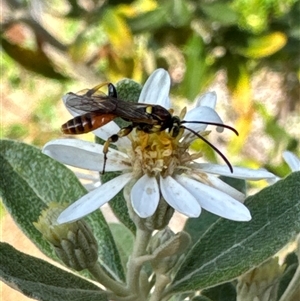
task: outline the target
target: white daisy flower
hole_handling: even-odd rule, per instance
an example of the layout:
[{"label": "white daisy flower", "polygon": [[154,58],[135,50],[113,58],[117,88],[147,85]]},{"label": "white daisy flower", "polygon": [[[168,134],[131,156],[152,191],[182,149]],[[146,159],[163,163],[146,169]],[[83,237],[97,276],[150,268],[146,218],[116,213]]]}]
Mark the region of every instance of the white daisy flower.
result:
[{"label": "white daisy flower", "polygon": [[[62,212],[58,219],[59,224],[77,220],[96,210],[109,201],[129,183],[134,182],[130,194],[131,204],[136,214],[143,218],[151,217],[157,209],[161,196],[172,207],[179,212],[189,217],[199,217],[202,208],[222,217],[237,221],[249,221],[251,217],[249,210],[242,203],[246,196],[221,180],[215,175],[223,175],[241,179],[256,180],[271,178],[275,176],[265,170],[254,170],[236,167],[230,172],[231,165],[223,155],[218,151],[227,164],[223,166],[215,164],[195,162],[202,154],[190,154],[189,149],[190,142],[198,137],[189,131],[181,129],[175,139],[167,130],[156,133],[147,134],[142,131],[133,131],[129,136],[120,138],[117,144],[118,150],[109,149],[105,171],[119,171],[123,173],[90,192],[75,202]],[[103,146],[95,143],[72,139],[52,140],[44,146],[43,152],[53,158],[65,164],[91,170],[102,171],[104,161]],[[217,98],[215,92],[209,92],[197,99],[195,108],[186,113],[182,112],[180,119],[187,121],[199,121],[204,123],[193,123],[183,122],[192,131],[204,135],[208,134],[206,122],[210,124],[222,124],[222,120],[214,109]],[[157,69],[149,78],[143,88],[138,102],[164,106],[167,110],[171,107],[169,98],[170,78],[167,72],[162,69]],[[94,131],[96,135],[105,140],[120,130],[114,122],[110,123]],[[220,126],[216,128],[220,133],[224,126]],[[75,116],[81,112],[70,112]],[[68,98],[68,93],[64,99]]]},{"label": "white daisy flower", "polygon": [[299,171],[300,171],[300,160],[297,156],[292,153],[288,151],[284,151],[282,156],[283,156],[284,159],[289,166],[292,172]]},{"label": "white daisy flower", "polygon": [[[300,171],[300,159],[294,154],[289,151],[284,151],[282,155],[283,158],[290,168],[292,172]],[[276,176],[272,179],[269,179],[267,180],[270,185],[274,184],[283,178]]]}]

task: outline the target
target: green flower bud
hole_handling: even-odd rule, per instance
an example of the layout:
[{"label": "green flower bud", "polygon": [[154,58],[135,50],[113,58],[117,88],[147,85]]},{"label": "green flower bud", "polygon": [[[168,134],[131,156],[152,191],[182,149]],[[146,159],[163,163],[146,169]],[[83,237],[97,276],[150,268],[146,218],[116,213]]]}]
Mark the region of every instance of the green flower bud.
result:
[{"label": "green flower bud", "polygon": [[251,301],[255,300],[260,301],[268,301],[275,300],[276,298],[279,280],[282,275],[284,271],[284,266],[280,266],[278,263],[278,258],[271,258],[260,266],[243,275],[238,279],[237,290],[237,301]]},{"label": "green flower bud", "polygon": [[131,79],[126,78],[121,80],[116,84],[116,87],[119,99],[130,101],[133,102],[137,102],[142,89],[142,86],[138,83]]},{"label": "green flower bud", "polygon": [[85,222],[81,220],[71,223],[59,225],[56,221],[58,216],[65,207],[52,202],[47,209],[43,211],[38,221],[34,225],[37,230],[41,232],[43,236],[53,247],[57,256],[63,261],[66,266],[78,271],[94,266],[98,258],[98,247],[97,242],[90,228]]},{"label": "green flower bud", "polygon": [[187,248],[191,244],[191,239],[188,233],[184,232],[180,232],[175,235],[169,228],[165,228],[164,230],[157,233],[153,236],[149,244],[148,248],[148,252],[156,258],[151,261],[152,268],[155,272],[159,274],[165,274],[175,267],[182,254]]}]

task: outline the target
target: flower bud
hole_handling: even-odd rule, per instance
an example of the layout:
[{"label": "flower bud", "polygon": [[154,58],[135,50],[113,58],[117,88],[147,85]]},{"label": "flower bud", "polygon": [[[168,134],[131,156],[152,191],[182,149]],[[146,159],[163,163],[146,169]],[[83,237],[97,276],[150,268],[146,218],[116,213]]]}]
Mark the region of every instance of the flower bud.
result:
[{"label": "flower bud", "polygon": [[66,266],[78,271],[88,268],[94,265],[98,258],[98,247],[97,242],[90,228],[84,221],[80,220],[72,223],[62,224],[57,224],[56,220],[59,214],[66,208],[55,203],[51,203],[47,209],[43,211],[38,221],[34,225],[37,230],[41,232],[43,236],[53,247],[57,256],[63,261]]},{"label": "flower bud", "polygon": [[131,79],[126,78],[117,82],[116,86],[119,98],[128,101],[132,101],[137,102],[139,98],[140,92],[141,94],[142,86],[138,83],[136,82]]},{"label": "flower bud", "polygon": [[189,234],[185,232],[181,232],[174,234],[169,228],[165,228],[164,230],[157,233],[153,236],[149,244],[148,248],[148,252],[153,255],[155,259],[151,261],[152,269],[157,273],[161,274],[165,274],[171,270],[175,266],[181,255],[185,251],[189,245],[191,241]]},{"label": "flower bud", "polygon": [[278,258],[272,258],[260,266],[254,269],[238,278],[237,291],[237,301],[251,301],[255,300],[260,301],[268,301],[275,300],[276,298],[279,280],[282,275],[284,271],[284,266],[280,266],[278,263]]}]

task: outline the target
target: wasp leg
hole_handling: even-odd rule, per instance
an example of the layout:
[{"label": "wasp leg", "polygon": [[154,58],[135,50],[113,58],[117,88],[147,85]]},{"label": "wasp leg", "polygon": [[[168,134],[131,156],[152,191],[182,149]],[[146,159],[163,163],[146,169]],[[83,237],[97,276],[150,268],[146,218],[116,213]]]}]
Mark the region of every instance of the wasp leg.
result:
[{"label": "wasp leg", "polygon": [[132,130],[134,127],[133,125],[129,125],[129,126],[122,128],[118,133],[113,135],[107,139],[108,140],[104,143],[103,150],[104,157],[103,168],[101,174],[104,174],[105,172],[105,168],[107,160],[107,155],[109,148],[110,143],[113,143],[118,141],[118,139],[128,135]]}]

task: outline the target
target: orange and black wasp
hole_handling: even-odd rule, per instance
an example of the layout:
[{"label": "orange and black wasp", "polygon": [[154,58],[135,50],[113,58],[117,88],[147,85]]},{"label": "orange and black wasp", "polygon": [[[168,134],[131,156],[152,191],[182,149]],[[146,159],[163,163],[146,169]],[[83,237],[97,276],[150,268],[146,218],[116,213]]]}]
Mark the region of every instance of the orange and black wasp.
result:
[{"label": "orange and black wasp", "polygon": [[[65,105],[71,110],[81,115],[77,116],[63,124],[61,128],[63,133],[68,134],[81,134],[90,132],[104,125],[118,117],[130,123],[128,126],[121,128],[119,132],[113,135],[105,142],[103,150],[104,156],[103,172],[104,174],[108,150],[110,143],[117,142],[119,138],[123,137],[129,134],[134,128],[150,134],[168,130],[175,138],[179,133],[181,128],[186,129],[208,144],[211,147],[222,157],[232,172],[233,172],[232,166],[226,157],[213,145],[206,139],[198,133],[182,124],[188,123],[194,123],[219,126],[230,129],[238,135],[237,131],[230,126],[219,123],[199,121],[188,121],[182,120],[177,116],[173,116],[171,112],[159,105],[153,105],[145,103],[137,103],[124,101],[118,98],[116,89],[114,85],[110,83],[104,83],[86,91],[85,93],[77,94],[70,92],[64,97]],[[108,85],[108,95],[98,91],[103,85]]]}]

